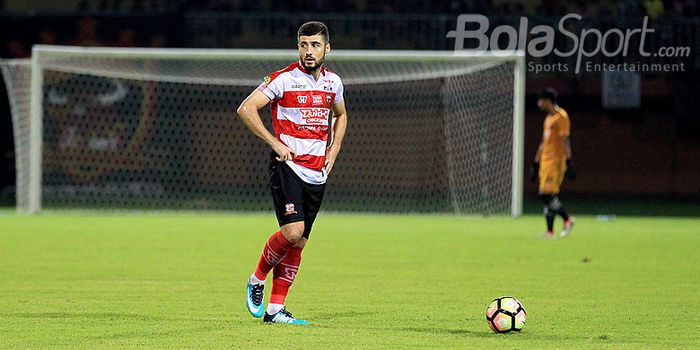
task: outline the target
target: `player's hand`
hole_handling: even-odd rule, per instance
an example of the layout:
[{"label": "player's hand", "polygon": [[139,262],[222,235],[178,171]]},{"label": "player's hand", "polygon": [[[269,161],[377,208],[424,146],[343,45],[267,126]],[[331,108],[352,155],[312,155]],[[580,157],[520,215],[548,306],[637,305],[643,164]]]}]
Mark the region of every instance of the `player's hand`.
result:
[{"label": "player's hand", "polygon": [[276,160],[283,162],[289,160],[291,160],[296,156],[294,152],[288,147],[280,142],[278,142],[273,146],[273,150],[277,155]]},{"label": "player's hand", "polygon": [[536,183],[538,180],[539,170],[540,166],[539,162],[533,162],[529,169],[529,176],[530,180],[532,183]]},{"label": "player's hand", "polygon": [[565,175],[568,179],[573,180],[575,180],[577,177],[575,169],[573,163],[571,159],[567,159],[566,162],[566,166]]},{"label": "player's hand", "polygon": [[332,148],[327,152],[325,164],[325,167],[327,174],[331,174],[330,173],[334,165],[338,153],[339,152]]}]

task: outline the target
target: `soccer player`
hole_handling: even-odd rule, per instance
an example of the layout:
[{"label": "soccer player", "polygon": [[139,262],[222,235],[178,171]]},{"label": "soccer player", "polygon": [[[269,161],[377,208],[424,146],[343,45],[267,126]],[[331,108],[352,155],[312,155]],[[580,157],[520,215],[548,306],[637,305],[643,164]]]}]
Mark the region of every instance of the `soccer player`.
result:
[{"label": "soccer player", "polygon": [[565,176],[573,180],[576,176],[571,158],[572,154],[569,137],[570,133],[570,122],[567,112],[557,104],[557,92],[549,87],[540,94],[537,104],[540,110],[546,113],[544,123],[542,140],[537,150],[533,164],[530,169],[530,176],[534,183],[539,178],[539,195],[544,204],[544,214],[547,226],[547,230],[543,237],[554,238],[553,228],[555,216],[560,215],[564,221],[564,227],[560,233],[560,237],[567,237],[571,231],[574,221],[565,210],[558,196],[562,182]]},{"label": "soccer player", "polygon": [[[325,55],[331,50],[328,27],[321,22],[312,21],[303,24],[297,32],[299,60],[265,77],[262,82],[240,105],[237,112],[251,132],[271,147],[270,184],[274,206],[280,230],[272,234],[267,241],[255,270],[248,280],[246,298],[246,307],[255,318],[263,317],[264,322],[296,324],[310,324],[307,320],[295,319],[285,306],[285,299],[298,271],[302,254],[323,199],[326,180],[333,167],[340,150],[347,125],[347,115],[343,97],[343,85],[339,76],[324,66]],[[258,111],[269,103],[271,108],[274,136],[264,127]],[[266,311],[263,304],[265,281],[269,271],[273,272],[271,296]],[[327,144],[331,124],[333,139],[329,148]]]}]

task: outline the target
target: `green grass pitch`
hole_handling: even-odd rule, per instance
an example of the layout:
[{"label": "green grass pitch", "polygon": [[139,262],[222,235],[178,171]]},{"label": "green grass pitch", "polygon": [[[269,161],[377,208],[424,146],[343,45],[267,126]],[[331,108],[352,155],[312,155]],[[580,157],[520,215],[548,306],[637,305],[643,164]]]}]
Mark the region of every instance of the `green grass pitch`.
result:
[{"label": "green grass pitch", "polygon": [[[267,325],[247,314],[244,302],[245,281],[254,268],[266,238],[276,227],[273,214],[171,214],[83,215],[58,212],[37,217],[14,216],[6,211],[0,218],[0,348],[246,348],[255,349],[288,348],[330,349],[361,348],[608,349],[697,348],[700,344],[700,218],[619,217],[616,222],[599,222],[590,216],[580,216],[571,237],[564,240],[537,240],[544,219],[535,215],[515,219],[419,215],[348,215],[321,213],[286,304],[295,315],[313,322],[312,326]],[[522,301],[529,315],[521,334],[492,334],[483,318],[486,305],[495,297],[511,294]]]}]

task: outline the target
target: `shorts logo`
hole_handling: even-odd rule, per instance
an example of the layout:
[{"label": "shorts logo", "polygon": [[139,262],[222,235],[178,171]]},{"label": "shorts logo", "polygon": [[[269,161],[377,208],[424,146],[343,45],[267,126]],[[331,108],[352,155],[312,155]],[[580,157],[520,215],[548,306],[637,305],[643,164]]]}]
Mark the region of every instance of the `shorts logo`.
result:
[{"label": "shorts logo", "polygon": [[314,95],[312,96],[313,100],[313,105],[321,105],[323,104],[323,100],[322,96],[318,95]]},{"label": "shorts logo", "polygon": [[307,96],[297,96],[297,99],[298,103],[303,104],[305,104],[307,101]]},{"label": "shorts logo", "polygon": [[285,205],[285,216],[287,215],[296,214],[297,212],[295,209],[295,205],[291,203],[289,203]]}]

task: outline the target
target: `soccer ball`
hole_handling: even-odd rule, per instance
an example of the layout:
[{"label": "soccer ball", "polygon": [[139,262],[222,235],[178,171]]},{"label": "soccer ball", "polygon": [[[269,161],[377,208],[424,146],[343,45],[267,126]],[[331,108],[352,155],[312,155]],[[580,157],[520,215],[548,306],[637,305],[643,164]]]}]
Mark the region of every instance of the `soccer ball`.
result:
[{"label": "soccer ball", "polygon": [[488,305],[486,312],[486,319],[491,330],[497,333],[507,333],[513,331],[520,332],[524,326],[526,318],[526,312],[522,304],[516,299],[513,297],[507,296],[495,299]]}]

